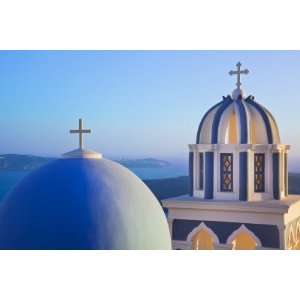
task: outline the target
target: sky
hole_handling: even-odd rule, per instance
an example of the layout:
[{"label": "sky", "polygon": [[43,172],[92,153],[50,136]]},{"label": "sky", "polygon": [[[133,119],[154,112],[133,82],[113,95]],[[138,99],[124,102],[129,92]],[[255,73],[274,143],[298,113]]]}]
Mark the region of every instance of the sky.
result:
[{"label": "sky", "polygon": [[254,95],[257,101],[268,108],[274,116],[279,126],[282,142],[292,146],[290,154],[290,171],[300,171],[300,101],[299,97],[300,79],[300,51],[61,51],[0,51],[0,154],[11,153],[56,156],[76,148],[78,144],[78,137],[70,134],[68,129],[76,129],[78,125],[78,118],[83,118],[85,127],[92,129],[92,133],[85,136],[84,141],[86,148],[98,151],[108,158],[139,158],[150,157],[174,161],[185,160],[188,154],[188,144],[195,143],[197,128],[205,112],[235,88],[235,78],[228,75],[229,70],[235,69],[236,61],[241,61],[244,67],[250,69],[250,74],[242,77],[242,87],[246,94]]}]

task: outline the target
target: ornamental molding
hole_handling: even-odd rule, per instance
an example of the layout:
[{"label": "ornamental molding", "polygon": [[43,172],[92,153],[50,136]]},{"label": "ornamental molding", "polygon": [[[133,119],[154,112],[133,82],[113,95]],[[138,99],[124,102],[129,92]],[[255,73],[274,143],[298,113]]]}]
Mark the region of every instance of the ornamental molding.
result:
[{"label": "ornamental molding", "polygon": [[203,211],[226,212],[243,212],[247,213],[270,214],[276,214],[281,215],[287,213],[289,209],[289,205],[285,205],[285,201],[270,200],[262,201],[249,201],[227,200],[205,200],[197,198],[185,196],[187,197],[168,199],[162,200],[163,207],[171,209],[187,210],[188,209]]}]

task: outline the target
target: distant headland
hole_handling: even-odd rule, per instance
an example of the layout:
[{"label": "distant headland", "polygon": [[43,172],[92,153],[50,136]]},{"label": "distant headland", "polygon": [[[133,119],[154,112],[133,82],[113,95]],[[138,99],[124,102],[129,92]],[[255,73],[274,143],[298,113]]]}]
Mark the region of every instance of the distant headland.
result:
[{"label": "distant headland", "polygon": [[[52,157],[44,157],[31,155],[11,154],[4,154],[0,156],[0,171],[30,171],[35,169],[57,158]],[[161,168],[168,167],[171,165],[168,161],[160,160],[152,158],[145,158],[143,159],[127,159],[115,160],[119,163],[128,168]]]}]

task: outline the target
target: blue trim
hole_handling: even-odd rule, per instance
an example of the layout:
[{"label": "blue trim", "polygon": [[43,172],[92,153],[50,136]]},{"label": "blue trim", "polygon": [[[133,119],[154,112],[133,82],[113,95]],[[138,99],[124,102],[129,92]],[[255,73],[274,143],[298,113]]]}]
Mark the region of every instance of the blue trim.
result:
[{"label": "blue trim", "polygon": [[288,154],[286,153],[284,153],[284,170],[285,182],[284,180],[285,186],[285,195],[287,198],[288,194]]},{"label": "blue trim", "polygon": [[260,114],[263,119],[263,120],[265,124],[266,129],[268,138],[268,142],[269,144],[273,144],[274,141],[272,129],[268,115],[265,111],[263,107],[254,101],[253,102],[253,98],[251,96],[247,98],[246,97],[245,101],[254,107]]},{"label": "blue trim", "polygon": [[193,192],[194,186],[193,188],[194,178],[194,169],[193,165],[194,159],[194,154],[193,152],[189,152],[189,195],[192,196],[193,196]]},{"label": "blue trim", "polygon": [[204,187],[204,157],[203,152],[200,152],[199,155],[199,190],[203,191]]},{"label": "blue trim", "polygon": [[207,199],[213,199],[214,181],[214,152],[206,152],[205,155],[205,185],[204,198]]},{"label": "blue trim", "polygon": [[274,199],[279,200],[280,198],[279,181],[279,173],[280,169],[279,162],[279,153],[273,153],[273,189]]},{"label": "blue trim", "polygon": [[206,118],[209,114],[211,112],[217,107],[222,104],[224,100],[222,101],[221,101],[215,105],[207,111],[202,119],[198,128],[196,140],[196,144],[199,144],[200,142],[200,137],[202,129],[203,126]]},{"label": "blue trim", "polygon": [[218,142],[218,134],[220,121],[223,113],[229,106],[229,105],[233,103],[233,100],[230,98],[226,98],[223,102],[223,103],[218,109],[214,117],[213,123],[212,126],[212,130],[211,143],[213,144],[217,144]]},{"label": "blue trim", "polygon": [[238,107],[240,123],[240,129],[241,127],[240,134],[241,132],[240,140],[240,144],[248,144],[248,130],[247,115],[246,110],[244,105],[243,100],[237,100],[236,102]]},{"label": "blue trim", "polygon": [[240,184],[239,182],[240,187],[239,192],[239,200],[242,201],[247,201],[248,199],[248,153],[246,152],[241,152],[240,155],[240,167],[239,178]]},{"label": "blue trim", "polygon": [[268,109],[264,108],[264,109],[272,120],[276,128],[276,132],[277,130],[279,140],[277,141],[276,142],[276,143],[280,143],[281,140],[280,135],[279,129],[276,121],[274,117],[270,111]]}]

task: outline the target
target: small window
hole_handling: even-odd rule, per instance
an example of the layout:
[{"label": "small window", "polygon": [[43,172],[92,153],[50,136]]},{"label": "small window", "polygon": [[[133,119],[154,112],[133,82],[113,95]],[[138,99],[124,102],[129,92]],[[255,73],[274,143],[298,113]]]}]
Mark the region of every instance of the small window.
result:
[{"label": "small window", "polygon": [[199,153],[199,190],[203,190],[204,182],[204,176],[203,171],[204,173],[203,158],[203,153]]},{"label": "small window", "polygon": [[220,168],[221,182],[221,191],[224,192],[233,192],[233,154],[229,153],[222,153],[221,156]]},{"label": "small window", "polygon": [[255,172],[254,176],[255,176],[254,180],[255,192],[260,193],[266,192],[265,191],[265,154],[261,153],[256,153],[254,156],[254,168]]}]

